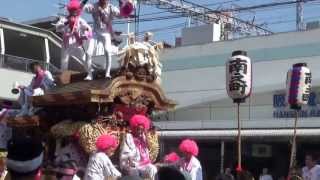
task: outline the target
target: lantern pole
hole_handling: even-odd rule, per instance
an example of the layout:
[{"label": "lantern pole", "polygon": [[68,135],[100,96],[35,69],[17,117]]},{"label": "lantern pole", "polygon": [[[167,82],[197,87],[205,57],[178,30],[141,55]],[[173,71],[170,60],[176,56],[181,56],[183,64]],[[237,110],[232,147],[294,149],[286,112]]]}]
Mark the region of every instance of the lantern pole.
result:
[{"label": "lantern pole", "polygon": [[298,114],[298,110],[295,110],[295,115],[294,128],[294,132],[292,138],[291,154],[290,159],[289,172],[290,174],[290,170],[294,167],[295,163],[296,153],[296,136],[297,130]]},{"label": "lantern pole", "polygon": [[237,145],[238,161],[237,168],[238,172],[241,172],[242,168],[241,163],[242,165],[241,160],[241,130],[240,115],[240,102],[237,102],[237,116],[238,130]]},{"label": "lantern pole", "polygon": [[296,143],[297,133],[298,115],[302,105],[307,105],[308,103],[311,90],[311,72],[306,63],[297,63],[292,66],[292,68],[288,71],[287,76],[287,83],[288,105],[289,103],[291,109],[293,109],[295,113],[294,120],[294,126],[293,131],[294,129],[293,135],[291,141],[291,149],[289,169],[288,175],[289,177],[295,172],[291,172],[295,167],[296,163],[297,141]]},{"label": "lantern pole", "polygon": [[252,87],[252,68],[251,59],[247,56],[247,52],[242,50],[232,51],[232,56],[226,64],[226,87],[229,97],[233,99],[233,103],[238,104],[236,105],[237,111],[236,109],[237,127],[237,165],[236,169],[237,173],[237,179],[239,179],[242,172],[242,159],[241,154],[242,156],[241,149],[241,132],[240,109],[240,103],[245,103],[246,98],[250,96]]},{"label": "lantern pole", "polygon": [[225,142],[223,141],[221,141],[221,151],[220,149],[221,153],[221,157],[220,162],[221,160],[220,167],[220,173],[223,174],[224,172],[224,161],[225,147]]}]

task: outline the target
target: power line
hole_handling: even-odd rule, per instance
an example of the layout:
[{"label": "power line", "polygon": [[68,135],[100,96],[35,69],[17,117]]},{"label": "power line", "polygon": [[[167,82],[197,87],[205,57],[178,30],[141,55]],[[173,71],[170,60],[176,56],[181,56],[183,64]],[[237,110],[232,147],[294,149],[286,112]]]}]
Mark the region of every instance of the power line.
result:
[{"label": "power line", "polygon": [[230,1],[226,1],[214,3],[202,4],[202,6],[215,6],[219,5],[226,4],[239,1],[241,0],[228,0]]},{"label": "power line", "polygon": [[185,26],[185,23],[180,23],[178,24],[177,24],[169,26],[158,28],[150,29],[139,32],[138,34],[143,34],[147,32],[151,32],[149,31],[154,32],[164,31],[168,30],[180,28]]},{"label": "power line", "polygon": [[[280,24],[291,23],[296,21],[296,19],[290,19],[286,20],[282,20],[269,22],[268,24],[273,24],[271,25]],[[320,18],[320,16],[311,16],[313,17],[308,17],[304,19],[306,20],[310,20],[318,18]]]},{"label": "power line", "polygon": [[250,23],[246,21],[236,17],[232,16],[226,14],[221,11],[216,11],[201,5],[196,4],[186,0],[182,0],[182,1],[190,3],[198,6],[206,10],[208,14],[209,13],[219,14],[217,15],[225,17],[230,18],[239,23],[240,26],[240,23],[246,25],[253,27],[251,28],[256,28],[257,30],[261,30],[267,33],[272,34],[272,32],[271,31],[264,28],[258,26],[252,23]]},{"label": "power line", "polygon": [[291,1],[279,2],[263,4],[252,6],[236,8],[228,9],[217,10],[213,10],[210,12],[214,13],[231,12],[236,12],[252,10],[257,9],[266,8],[270,7],[286,5],[295,4],[302,2],[306,3],[307,2],[320,1],[318,0],[297,0],[295,1]]},{"label": "power line", "polygon": [[200,5],[199,4],[184,0],[141,0],[141,2],[147,5],[154,5],[158,8],[161,9],[165,9],[173,13],[175,13],[190,17],[195,20],[203,22],[207,24],[213,23],[221,21],[224,23],[230,23],[229,19],[233,19],[232,20],[233,29],[241,32],[248,33],[264,34],[268,34],[272,33],[272,32],[268,30],[261,27],[259,27],[253,24],[235,17],[226,14],[220,13],[210,13],[211,9],[206,6]]},{"label": "power line", "polygon": [[[143,18],[139,19],[139,22],[157,21],[162,20],[174,19],[178,18],[182,18],[185,16],[177,15],[171,15],[167,16],[163,16],[155,17],[147,18]],[[117,24],[124,24],[128,22],[125,20],[116,20],[112,23]]]}]

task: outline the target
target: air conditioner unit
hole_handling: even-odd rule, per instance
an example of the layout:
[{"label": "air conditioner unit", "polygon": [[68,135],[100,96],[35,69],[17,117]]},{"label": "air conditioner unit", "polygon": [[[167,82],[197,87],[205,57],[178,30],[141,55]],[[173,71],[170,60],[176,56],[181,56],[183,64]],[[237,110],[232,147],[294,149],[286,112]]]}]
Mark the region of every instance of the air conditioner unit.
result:
[{"label": "air conditioner unit", "polygon": [[259,144],[255,144],[253,145],[252,146],[252,156],[255,157],[259,157],[264,158],[271,157],[272,155],[272,147],[271,145]]}]

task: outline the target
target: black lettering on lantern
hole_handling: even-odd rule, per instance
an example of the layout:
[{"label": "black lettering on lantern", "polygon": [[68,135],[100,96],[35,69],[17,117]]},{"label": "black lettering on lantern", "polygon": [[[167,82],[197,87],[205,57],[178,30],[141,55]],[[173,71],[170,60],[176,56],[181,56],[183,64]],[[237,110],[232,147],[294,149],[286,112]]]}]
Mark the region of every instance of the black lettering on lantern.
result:
[{"label": "black lettering on lantern", "polygon": [[229,90],[232,91],[241,91],[239,92],[243,95],[245,92],[247,86],[246,82],[242,80],[244,76],[239,73],[235,73],[231,78],[229,85]]},{"label": "black lettering on lantern", "polygon": [[304,101],[308,101],[310,94],[302,94],[302,100]]},{"label": "black lettering on lantern", "polygon": [[311,84],[311,73],[305,73],[305,84]]},{"label": "black lettering on lantern", "polygon": [[243,60],[239,58],[235,58],[237,59],[230,61],[229,68],[229,73],[235,72],[239,73],[241,71],[244,73],[242,74],[247,74],[247,65],[246,60]]}]

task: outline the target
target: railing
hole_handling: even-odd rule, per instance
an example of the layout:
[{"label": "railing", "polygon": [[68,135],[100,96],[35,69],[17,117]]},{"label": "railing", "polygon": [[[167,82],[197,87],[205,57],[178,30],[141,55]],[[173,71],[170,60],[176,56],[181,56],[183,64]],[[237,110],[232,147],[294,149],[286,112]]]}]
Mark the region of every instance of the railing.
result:
[{"label": "railing", "polygon": [[[163,130],[186,130],[203,129],[201,130],[210,129],[220,130],[233,129],[237,129],[237,123],[232,119],[228,120],[189,120],[171,121],[173,120],[165,121],[159,121],[153,122],[156,126]],[[294,123],[292,118],[281,119],[267,118],[262,119],[254,119],[250,120],[246,119],[242,119],[242,128],[245,129],[292,129]],[[315,118],[301,118],[299,124],[298,128],[319,128],[320,122],[315,121]]]},{"label": "railing", "polygon": [[31,59],[10,55],[4,54],[6,55],[0,55],[0,68],[10,69],[20,71],[27,72],[31,72],[29,68],[29,65],[34,62],[37,62],[41,64],[45,69],[50,71],[51,73],[56,74],[60,72],[60,71],[58,68],[51,64],[43,61]]}]

